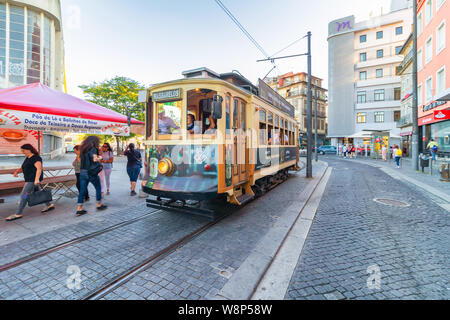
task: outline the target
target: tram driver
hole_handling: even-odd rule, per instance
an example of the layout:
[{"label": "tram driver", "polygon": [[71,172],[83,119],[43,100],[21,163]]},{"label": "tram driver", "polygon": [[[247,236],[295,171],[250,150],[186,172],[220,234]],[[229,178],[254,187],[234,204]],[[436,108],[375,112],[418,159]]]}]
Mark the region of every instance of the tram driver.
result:
[{"label": "tram driver", "polygon": [[163,135],[168,134],[172,134],[175,130],[179,129],[179,128],[171,118],[166,116],[165,114],[165,110],[163,108],[159,110],[158,119],[158,129],[159,134]]}]

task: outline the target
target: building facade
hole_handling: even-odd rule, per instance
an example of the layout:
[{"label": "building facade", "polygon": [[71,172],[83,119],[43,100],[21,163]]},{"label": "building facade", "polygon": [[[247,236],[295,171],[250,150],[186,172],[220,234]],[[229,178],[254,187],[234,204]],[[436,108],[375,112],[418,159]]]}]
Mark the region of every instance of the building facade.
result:
[{"label": "building facade", "polygon": [[[38,0],[0,1],[0,88],[7,88],[40,82],[54,89],[64,91],[64,47],[61,17],[61,8],[59,0]],[[44,133],[42,154],[53,156],[62,153],[64,148],[62,136],[57,133]]]},{"label": "building facade", "polygon": [[[295,117],[300,128],[300,135],[302,147],[307,145],[307,99],[308,77],[307,73],[295,73],[291,72],[280,76],[266,79],[266,82],[284,98],[295,107]],[[328,127],[327,100],[327,90],[322,87],[322,79],[313,76],[312,79],[313,116],[313,134],[315,131],[315,110],[317,105],[317,124],[318,146],[326,144]]]},{"label": "building facade", "polygon": [[411,156],[412,130],[412,115],[413,93],[413,60],[413,49],[412,32],[399,52],[404,58],[397,70],[397,75],[401,77],[401,105],[400,118],[397,122],[397,126],[400,130],[400,135],[402,139],[401,143],[401,147],[403,151],[403,155],[407,157]]},{"label": "building facade", "polygon": [[447,46],[447,42],[450,47],[450,32],[447,31],[447,21],[450,17],[450,4],[448,0],[419,0],[417,5],[418,13],[418,47],[418,105],[419,123],[420,151],[424,152],[431,138],[439,144],[440,150],[444,155],[450,155],[450,104],[447,102],[450,98],[450,72],[446,71],[450,69],[450,50]]},{"label": "building facade", "polygon": [[401,79],[396,73],[396,69],[404,58],[399,52],[411,31],[412,19],[412,12],[409,1],[392,1],[390,13],[356,23],[355,16],[346,17],[330,22],[328,42],[329,48],[329,106],[328,110],[329,124],[328,136],[333,144],[352,143],[358,146],[363,145],[366,139],[363,133],[368,132],[388,132],[391,138],[390,144],[400,143],[400,130],[395,123],[400,119],[401,101]]}]

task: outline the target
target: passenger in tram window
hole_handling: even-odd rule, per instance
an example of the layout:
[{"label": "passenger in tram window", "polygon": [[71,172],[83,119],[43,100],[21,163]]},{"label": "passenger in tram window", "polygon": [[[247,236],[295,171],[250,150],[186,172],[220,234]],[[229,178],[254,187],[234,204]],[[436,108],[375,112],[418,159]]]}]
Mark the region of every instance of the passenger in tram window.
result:
[{"label": "passenger in tram window", "polygon": [[272,132],[271,128],[269,128],[268,135],[268,145],[272,145]]},{"label": "passenger in tram window", "polygon": [[162,135],[168,134],[172,134],[172,131],[175,130],[179,129],[179,128],[171,118],[166,116],[165,114],[165,110],[163,108],[159,111],[158,118],[158,133]]},{"label": "passenger in tram window", "polygon": [[289,145],[289,138],[287,134],[285,132],[284,137],[284,139],[285,143],[283,144],[288,145]]},{"label": "passenger in tram window", "polygon": [[216,130],[216,125],[214,120],[211,114],[208,114],[205,121],[206,127],[205,135],[206,134],[215,134]]},{"label": "passenger in tram window", "polygon": [[187,129],[189,134],[201,134],[201,131],[200,126],[196,124],[196,120],[194,115],[192,114],[188,114],[187,117]]}]

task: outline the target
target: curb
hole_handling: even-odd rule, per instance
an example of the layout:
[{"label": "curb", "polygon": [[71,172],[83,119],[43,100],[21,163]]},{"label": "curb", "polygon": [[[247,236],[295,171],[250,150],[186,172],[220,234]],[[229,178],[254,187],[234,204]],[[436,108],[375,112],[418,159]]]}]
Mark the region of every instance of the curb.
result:
[{"label": "curb", "polygon": [[285,213],[265,235],[251,252],[238,269],[234,273],[230,279],[216,296],[217,299],[226,300],[249,300],[275,257],[287,236],[294,226],[302,211],[307,205],[311,197],[327,171],[328,167],[328,163],[322,162],[323,166],[319,175],[314,179],[309,181],[307,186],[302,193],[299,194],[298,200],[286,209]]}]

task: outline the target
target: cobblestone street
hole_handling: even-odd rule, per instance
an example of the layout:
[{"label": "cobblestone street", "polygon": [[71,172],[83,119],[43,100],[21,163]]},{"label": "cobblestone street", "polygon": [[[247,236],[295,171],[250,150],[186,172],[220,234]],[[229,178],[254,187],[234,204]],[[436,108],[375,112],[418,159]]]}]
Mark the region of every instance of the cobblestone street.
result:
[{"label": "cobblestone street", "polygon": [[[284,290],[286,299],[449,299],[450,221],[447,211],[433,202],[433,198],[410,185],[393,178],[378,168],[350,160],[344,160],[331,156],[323,158],[332,170],[325,181],[311,229],[304,234],[306,241],[292,267],[293,273]],[[304,179],[304,172],[293,173],[289,179],[265,195],[242,208],[224,210],[232,214],[172,251],[169,251],[154,262],[107,290],[97,298],[107,300],[187,300],[248,299],[275,259],[296,220],[315,197],[311,196],[327,168],[324,161],[314,165],[314,180]],[[84,299],[100,288],[109,285],[153,255],[157,255],[176,242],[209,223],[210,219],[178,213],[171,213],[147,208],[143,201],[125,210],[119,208],[101,219],[83,221],[0,246],[0,299]],[[374,202],[375,198],[403,201],[405,206],[395,206]],[[70,268],[79,270],[79,286],[72,286],[74,278]]]},{"label": "cobblestone street", "polygon": [[[450,253],[450,214],[437,205],[421,191],[391,177],[375,168],[348,160],[340,160],[331,156],[325,160],[335,168],[329,182],[285,298],[290,299],[450,299],[450,273],[449,269]],[[369,289],[367,283],[370,276],[367,269],[380,271],[380,287]],[[374,198],[386,198],[406,202],[409,207],[398,207],[385,205],[375,202]]]}]

